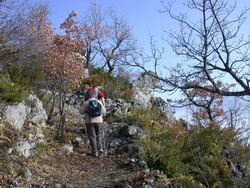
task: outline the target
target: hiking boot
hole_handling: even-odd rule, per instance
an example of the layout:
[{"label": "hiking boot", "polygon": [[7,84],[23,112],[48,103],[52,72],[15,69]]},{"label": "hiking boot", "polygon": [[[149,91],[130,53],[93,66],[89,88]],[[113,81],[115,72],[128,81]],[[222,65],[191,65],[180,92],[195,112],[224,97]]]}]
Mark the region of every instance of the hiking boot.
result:
[{"label": "hiking boot", "polygon": [[100,153],[104,153],[104,150],[102,149],[99,150]]},{"label": "hiking boot", "polygon": [[92,156],[97,157],[98,157],[98,153],[96,152],[95,152],[91,154]]}]

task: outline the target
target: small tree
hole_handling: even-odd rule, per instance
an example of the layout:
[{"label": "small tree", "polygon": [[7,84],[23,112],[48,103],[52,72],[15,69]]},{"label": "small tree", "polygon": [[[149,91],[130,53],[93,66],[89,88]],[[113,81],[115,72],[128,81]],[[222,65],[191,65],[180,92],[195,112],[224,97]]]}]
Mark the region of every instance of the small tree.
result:
[{"label": "small tree", "polygon": [[[224,121],[226,117],[225,113],[223,109],[223,98],[224,97],[219,94],[215,93],[210,93],[200,89],[185,90],[183,89],[182,91],[184,95],[184,99],[174,101],[177,103],[181,106],[185,106],[189,107],[192,111],[193,119],[192,119],[195,123],[196,125],[203,126],[207,126],[215,123],[218,124],[222,124]],[[208,87],[208,88],[213,86],[205,86]],[[222,85],[219,87],[223,87]]]},{"label": "small tree", "polygon": [[65,101],[67,93],[75,88],[80,85],[81,80],[83,79],[84,73],[83,64],[82,59],[76,58],[73,53],[79,49],[80,43],[77,41],[73,41],[67,36],[63,36],[57,35],[54,40],[54,46],[49,51],[44,54],[46,61],[43,66],[47,74],[47,81],[54,91],[59,91],[59,121],[57,125],[57,130],[56,139],[64,139],[64,128],[65,114],[64,109]]}]

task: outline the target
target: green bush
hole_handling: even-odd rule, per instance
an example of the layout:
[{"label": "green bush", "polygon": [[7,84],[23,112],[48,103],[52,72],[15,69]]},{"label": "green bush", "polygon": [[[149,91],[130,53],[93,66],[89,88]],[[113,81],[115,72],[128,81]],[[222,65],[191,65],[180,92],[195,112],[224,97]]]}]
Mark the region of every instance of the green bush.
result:
[{"label": "green bush", "polygon": [[14,102],[20,102],[26,98],[28,94],[29,90],[30,87],[35,86],[36,86],[37,82],[43,78],[43,73],[39,67],[39,62],[34,60],[32,66],[25,65],[27,66],[21,68],[14,64],[8,64],[3,71],[3,73],[0,77],[0,99],[1,101]]},{"label": "green bush", "polygon": [[115,98],[120,98],[128,101],[133,99],[133,93],[128,78],[120,76],[114,76],[109,72],[102,72],[101,70],[97,69],[96,71],[92,71],[93,73],[91,76],[83,80],[83,87],[88,88],[86,87],[90,87],[94,85],[100,86],[102,91],[104,92],[106,98],[117,99]]},{"label": "green bush", "polygon": [[0,76],[0,99],[1,101],[14,102],[21,102],[28,94],[27,88],[26,87],[21,85],[18,83],[13,82],[10,78],[9,74],[4,74]]},{"label": "green bush", "polygon": [[[232,143],[236,144],[237,142],[234,141],[234,134],[229,137],[227,135],[229,130],[223,130],[218,126],[209,126],[211,127],[200,129],[201,128],[196,128],[188,132],[185,137],[181,151],[182,155],[181,160],[184,164],[188,164],[188,175],[198,182],[205,186],[218,187],[230,187],[232,184],[232,175],[231,170],[227,164],[227,159],[222,155],[222,151],[223,145],[231,145]],[[177,177],[175,178],[180,181],[182,180]]]},{"label": "green bush", "polygon": [[156,131],[155,130],[157,126],[157,128],[162,128],[161,122],[167,117],[162,116],[159,109],[156,107],[154,106],[150,108],[134,108],[128,113],[125,121],[131,121],[131,122],[136,120],[137,121],[141,124],[142,124],[144,128],[147,132],[151,133],[151,137]]},{"label": "green bush", "polygon": [[32,65],[26,65],[26,66],[21,68],[17,66],[13,65],[8,67],[7,72],[9,75],[11,80],[14,82],[26,87],[35,86],[36,88],[36,84],[44,78],[44,74],[39,64],[39,61],[37,60],[33,60]]},{"label": "green bush", "polygon": [[242,146],[237,138],[237,131],[229,129],[221,129],[219,126],[215,125],[205,128],[196,127],[189,131],[186,131],[182,125],[174,125],[171,127],[166,127],[161,124],[160,119],[152,119],[152,115],[147,118],[138,118],[138,121],[141,123],[148,135],[146,138],[141,139],[140,144],[145,150],[145,155],[142,157],[147,161],[150,168],[160,170],[170,178],[186,187],[233,187],[232,173],[231,170],[227,164],[227,159],[222,154],[223,146],[227,146],[229,150],[235,152],[238,156],[234,162],[240,162],[238,160],[247,162],[249,157],[245,156],[244,146]]}]

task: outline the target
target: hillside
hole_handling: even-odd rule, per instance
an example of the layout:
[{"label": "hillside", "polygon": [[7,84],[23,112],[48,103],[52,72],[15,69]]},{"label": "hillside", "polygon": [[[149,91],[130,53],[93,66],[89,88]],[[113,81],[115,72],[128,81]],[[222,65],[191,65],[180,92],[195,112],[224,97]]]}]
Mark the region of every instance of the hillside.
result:
[{"label": "hillside", "polygon": [[236,131],[232,129],[222,129],[216,125],[205,127],[194,126],[188,130],[181,122],[168,122],[164,113],[168,115],[168,110],[158,110],[167,103],[158,100],[160,106],[156,105],[150,108],[139,108],[132,102],[107,99],[106,103],[108,113],[105,119],[105,142],[107,154],[96,158],[89,155],[90,149],[82,118],[78,111],[79,104],[71,105],[71,101],[77,101],[75,96],[64,105],[66,113],[64,139],[60,141],[55,139],[58,119],[58,111],[54,111],[52,120],[47,124],[47,116],[43,106],[46,102],[42,102],[34,95],[30,95],[25,102],[14,105],[4,104],[0,105],[1,112],[0,127],[0,144],[1,148],[0,159],[0,188],[14,187],[25,188],[33,187],[42,188],[82,188],[89,187],[112,188],[171,187],[219,187],[245,188],[249,183],[249,154],[249,149],[238,140]]},{"label": "hillside", "polygon": [[[70,188],[91,188],[99,187],[101,188],[122,187],[127,184],[134,187],[142,186],[147,178],[151,179],[155,177],[150,177],[150,174],[141,169],[137,166],[136,161],[134,161],[123,153],[110,152],[97,158],[89,155],[90,150],[89,145],[81,144],[77,146],[72,150],[67,149],[67,145],[58,143],[52,140],[48,140],[48,143],[40,144],[36,147],[37,154],[28,158],[22,157],[17,153],[13,153],[10,155],[1,150],[0,161],[1,168],[0,175],[0,188],[13,187],[21,187],[26,188],[30,187],[43,188],[65,187]],[[68,125],[67,128],[67,136],[73,139],[83,134],[81,128]],[[8,129],[8,134],[15,134],[14,130]],[[156,184],[156,179],[152,183]],[[3,139],[1,143],[4,144]]]}]

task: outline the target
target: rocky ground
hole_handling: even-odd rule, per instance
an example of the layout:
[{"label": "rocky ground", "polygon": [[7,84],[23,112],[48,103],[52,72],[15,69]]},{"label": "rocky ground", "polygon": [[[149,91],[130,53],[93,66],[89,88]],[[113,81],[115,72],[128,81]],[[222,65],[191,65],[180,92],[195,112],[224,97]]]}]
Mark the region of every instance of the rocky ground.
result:
[{"label": "rocky ground", "polygon": [[88,155],[88,148],[82,150],[81,154],[77,152],[71,152],[69,153],[60,147],[56,147],[44,153],[42,158],[33,161],[32,176],[34,188],[38,185],[42,185],[49,188],[71,186],[75,188],[106,187],[114,187],[115,185],[119,185],[129,181],[135,176],[136,176],[136,172],[128,168],[125,168],[120,165],[122,165],[121,161],[117,160],[114,155],[104,155],[98,158]]},{"label": "rocky ground", "polygon": [[[27,158],[21,157],[13,152],[9,154],[1,150],[0,157],[0,188],[12,187],[29,188],[29,187],[40,188],[101,188],[144,187],[149,184],[152,187],[164,187],[163,180],[160,176],[160,174],[153,174],[153,172],[146,172],[138,167],[135,161],[122,152],[118,153],[115,151],[107,151],[107,153],[99,157],[92,157],[90,154],[90,148],[88,144],[79,144],[71,151],[63,146],[66,144],[58,143],[52,139],[47,141],[46,144],[38,144],[36,148],[37,153],[33,156]],[[81,131],[71,127],[67,133],[68,140],[71,140],[77,137]]]}]

